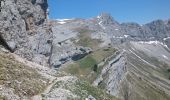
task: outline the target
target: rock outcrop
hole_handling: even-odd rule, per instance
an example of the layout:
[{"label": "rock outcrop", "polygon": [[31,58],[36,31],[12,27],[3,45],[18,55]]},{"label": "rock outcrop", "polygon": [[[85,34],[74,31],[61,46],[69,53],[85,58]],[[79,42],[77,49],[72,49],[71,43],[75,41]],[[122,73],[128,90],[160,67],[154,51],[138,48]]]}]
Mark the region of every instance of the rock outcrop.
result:
[{"label": "rock outcrop", "polygon": [[[44,23],[43,22],[47,19],[46,18],[47,0],[32,0],[35,2],[31,2],[31,0],[6,0],[1,0],[1,11],[0,18],[1,22],[0,24],[1,30],[0,28],[1,34],[7,42],[14,42],[12,43],[18,46],[16,47],[21,47],[18,45],[20,45],[24,42],[26,42],[27,41],[23,39],[24,37],[27,38],[28,36],[28,32],[26,31],[33,31],[37,28],[35,27]],[[24,40],[21,40],[22,39]],[[10,43],[9,44],[10,46]]]},{"label": "rock outcrop", "polygon": [[91,52],[92,52],[91,48],[79,46],[77,46],[70,41],[68,39],[67,41],[61,42],[56,44],[55,42],[53,45],[52,52],[51,56],[49,60],[50,60],[50,65],[53,67],[58,68],[63,64],[69,61],[75,61],[79,60],[87,55]]},{"label": "rock outcrop", "polygon": [[[49,30],[49,26],[44,24],[44,23],[46,20],[47,14],[46,16],[47,11],[48,3],[47,5],[47,0],[1,0],[0,22],[0,30],[1,36],[4,40],[8,48],[11,52],[14,52],[19,55],[23,57],[29,59],[27,60],[34,61],[40,63],[43,63],[45,59],[43,58],[47,57],[50,51],[49,49],[51,48],[49,43],[46,41],[50,41],[51,37],[50,31]],[[41,60],[40,62],[39,61],[33,59],[37,59]],[[38,59],[41,58],[43,59]]]},{"label": "rock outcrop", "polygon": [[103,68],[99,76],[98,77],[93,83],[94,86],[98,86],[106,89],[108,93],[109,93],[113,95],[118,95],[121,82],[121,80],[122,82],[124,78],[127,71],[126,64],[126,57],[125,59],[126,55],[125,57],[124,52],[123,50],[121,53],[118,52],[114,55],[109,58],[108,59],[110,60],[106,62],[108,62]]}]

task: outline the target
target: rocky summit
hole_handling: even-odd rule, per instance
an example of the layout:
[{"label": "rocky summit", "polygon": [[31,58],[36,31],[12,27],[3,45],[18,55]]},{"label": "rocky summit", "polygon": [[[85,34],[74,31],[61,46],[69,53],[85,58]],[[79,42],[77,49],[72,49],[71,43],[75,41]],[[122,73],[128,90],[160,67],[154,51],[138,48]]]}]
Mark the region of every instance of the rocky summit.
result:
[{"label": "rocky summit", "polygon": [[118,23],[109,13],[103,13],[96,17],[88,19],[82,19],[78,18],[72,19],[60,19],[52,20],[48,19],[48,5],[47,0],[0,0],[0,100],[78,100],[170,100],[170,20],[156,20],[144,25],[131,22],[127,23]]}]

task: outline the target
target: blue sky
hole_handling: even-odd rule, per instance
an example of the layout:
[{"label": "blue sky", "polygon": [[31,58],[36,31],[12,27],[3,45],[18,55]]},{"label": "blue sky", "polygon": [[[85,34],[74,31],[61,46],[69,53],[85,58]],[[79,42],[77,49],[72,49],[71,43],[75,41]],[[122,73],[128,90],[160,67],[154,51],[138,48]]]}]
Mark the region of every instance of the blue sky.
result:
[{"label": "blue sky", "polygon": [[115,20],[119,21],[120,22],[136,22],[142,24],[152,21],[156,19],[169,19],[170,17],[170,0],[48,0],[49,4],[50,13],[49,18],[52,19],[74,18],[89,18],[97,16],[103,12],[106,12],[111,14]]}]

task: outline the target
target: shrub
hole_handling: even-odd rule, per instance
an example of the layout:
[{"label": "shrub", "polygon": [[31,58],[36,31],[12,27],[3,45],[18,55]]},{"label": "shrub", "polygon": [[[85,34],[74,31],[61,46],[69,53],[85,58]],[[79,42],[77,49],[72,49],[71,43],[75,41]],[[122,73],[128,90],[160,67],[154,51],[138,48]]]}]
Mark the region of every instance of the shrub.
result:
[{"label": "shrub", "polygon": [[170,72],[170,69],[167,69],[168,72]]},{"label": "shrub", "polygon": [[98,67],[96,63],[93,67],[93,71],[96,72],[97,72],[97,69]]}]

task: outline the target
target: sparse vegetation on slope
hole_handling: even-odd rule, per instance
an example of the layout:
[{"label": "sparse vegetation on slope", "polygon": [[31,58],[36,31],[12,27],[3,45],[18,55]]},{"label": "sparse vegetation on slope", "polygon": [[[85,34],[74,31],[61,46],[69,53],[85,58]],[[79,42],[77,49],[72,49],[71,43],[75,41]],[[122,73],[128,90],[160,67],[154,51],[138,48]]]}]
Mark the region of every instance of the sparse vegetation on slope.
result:
[{"label": "sparse vegetation on slope", "polygon": [[79,37],[79,41],[78,42],[74,42],[75,44],[86,47],[89,47],[93,49],[97,49],[100,47],[98,47],[100,43],[101,43],[103,42],[99,39],[92,39],[91,37],[91,33],[95,32],[92,30],[90,30],[86,28],[80,28],[76,30],[79,32],[78,39]]},{"label": "sparse vegetation on slope", "polygon": [[[72,76],[65,76],[58,79],[58,80],[53,86],[51,90],[47,95],[43,95],[43,99],[46,99],[51,97],[55,98],[55,96],[54,95],[59,91],[57,90],[63,89],[60,91],[67,94],[63,96],[65,97],[69,100],[85,100],[90,95],[96,99],[97,100],[116,100],[116,98],[108,94],[104,91],[96,87],[91,86],[91,84],[89,84],[89,83]],[[60,98],[59,96],[58,98]]]},{"label": "sparse vegetation on slope", "polygon": [[9,54],[5,54],[1,52],[0,53],[0,85],[3,85],[9,88],[10,88],[14,89],[14,93],[22,97],[22,96],[26,96],[30,97],[39,93],[43,91],[45,86],[47,85],[48,81],[48,80],[41,76],[36,70],[29,67],[15,60],[15,58]]},{"label": "sparse vegetation on slope", "polygon": [[6,100],[6,98],[2,96],[0,96],[0,100]]},{"label": "sparse vegetation on slope", "polygon": [[[77,88],[73,91],[77,94],[82,96],[80,97],[83,99],[89,95],[91,95],[95,98],[97,99],[95,100],[112,100],[116,99],[112,96],[111,96],[102,90],[96,87],[90,86],[92,85],[87,82],[83,81],[77,81],[75,84],[75,88]],[[81,92],[83,90],[87,92],[87,94],[85,93],[81,94],[80,90]]]}]

